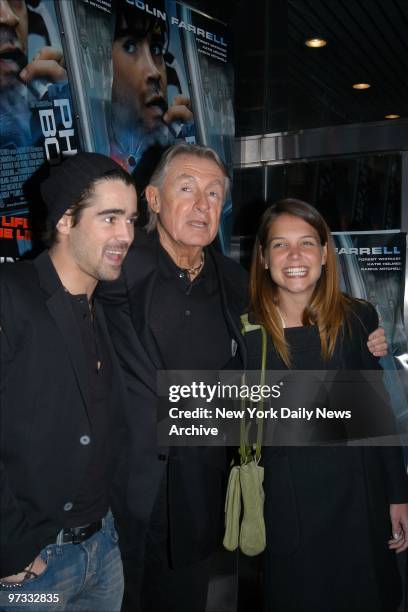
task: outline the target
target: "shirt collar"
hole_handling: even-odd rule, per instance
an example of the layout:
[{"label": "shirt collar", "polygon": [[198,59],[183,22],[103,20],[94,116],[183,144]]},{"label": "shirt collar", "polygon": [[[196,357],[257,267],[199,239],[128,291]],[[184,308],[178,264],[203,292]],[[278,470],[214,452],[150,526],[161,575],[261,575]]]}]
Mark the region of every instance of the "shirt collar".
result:
[{"label": "shirt collar", "polygon": [[[159,274],[164,278],[168,280],[172,280],[189,284],[189,281],[184,270],[178,267],[167,252],[159,242],[158,251],[158,266]],[[217,280],[216,273],[210,250],[208,248],[204,248],[205,259],[203,268],[197,278],[193,281],[193,285],[199,284],[203,283],[205,289],[208,293],[212,293],[217,288]]]}]

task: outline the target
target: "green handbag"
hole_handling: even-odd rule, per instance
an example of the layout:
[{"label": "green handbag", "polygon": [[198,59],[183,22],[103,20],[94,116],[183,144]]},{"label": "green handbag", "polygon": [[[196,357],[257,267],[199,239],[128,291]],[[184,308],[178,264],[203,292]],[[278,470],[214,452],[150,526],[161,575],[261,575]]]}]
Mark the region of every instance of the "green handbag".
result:
[{"label": "green handbag", "polygon": [[[257,443],[251,446],[249,442],[248,429],[243,417],[240,428],[240,465],[231,468],[227,489],[225,505],[225,531],[223,544],[226,549],[232,551],[238,548],[246,555],[253,556],[260,554],[265,548],[266,542],[265,526],[263,513],[264,501],[263,481],[264,475],[264,468],[258,464],[261,458],[263,419],[257,419]],[[267,337],[263,326],[249,324],[248,315],[243,315],[241,319],[243,326],[242,333],[261,329],[262,342],[261,385],[264,384],[265,374]],[[246,378],[243,374],[243,384]]]}]

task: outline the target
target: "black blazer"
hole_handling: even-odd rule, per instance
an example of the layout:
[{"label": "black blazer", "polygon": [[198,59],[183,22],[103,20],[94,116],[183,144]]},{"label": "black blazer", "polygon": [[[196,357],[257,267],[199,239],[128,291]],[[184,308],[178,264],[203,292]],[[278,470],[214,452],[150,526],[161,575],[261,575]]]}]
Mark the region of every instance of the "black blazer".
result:
[{"label": "black blazer", "polygon": [[[66,513],[70,511],[88,462],[92,439],[92,433],[87,413],[88,397],[85,356],[79,329],[70,302],[47,252],[43,253],[33,261],[0,266],[0,362],[1,366],[0,403],[1,410],[0,515],[0,576],[7,576],[20,571],[32,561],[43,547],[54,540],[62,527]],[[107,346],[111,348],[115,382],[111,395],[112,407],[118,408],[123,400],[119,367],[108,335],[102,307],[95,301],[95,308]],[[91,437],[91,444],[82,444],[83,436]],[[112,437],[112,443],[120,443]]]},{"label": "black blazer", "polygon": [[[387,542],[391,535],[389,504],[408,502],[408,481],[400,448],[376,446],[287,447],[263,448],[265,504],[265,519],[267,534],[265,581],[266,610],[284,610],[290,612],[330,610],[360,612],[364,610],[393,610],[399,601],[401,593],[394,552],[388,550]],[[378,327],[378,318],[375,310],[370,304],[355,301],[350,317],[351,335],[346,329],[337,341],[333,355],[322,369],[347,370],[379,370],[378,359],[370,354],[366,345],[368,334]],[[246,334],[249,369],[260,368],[259,331]],[[268,340],[267,368],[273,370],[287,369]]]},{"label": "black blazer", "polygon": [[[156,234],[148,236],[139,232],[125,260],[121,282],[100,284],[97,294],[104,305],[112,340],[117,351],[126,380],[128,395],[126,411],[130,438],[128,447],[122,453],[122,472],[115,485],[117,505],[115,510],[123,515],[118,529],[122,528],[122,550],[137,548],[146,531],[167,462],[168,466],[168,505],[171,551],[171,559],[174,566],[186,564],[205,557],[219,546],[222,530],[226,467],[225,448],[194,447],[158,448],[157,443],[157,416],[156,371],[165,368],[148,324],[151,300],[158,277],[159,240]],[[245,347],[240,331],[240,314],[246,305],[247,285],[247,273],[237,264],[210,247],[206,255],[212,258],[217,272],[224,316],[231,336],[238,344],[237,354],[227,366],[241,368],[244,362]]]}]

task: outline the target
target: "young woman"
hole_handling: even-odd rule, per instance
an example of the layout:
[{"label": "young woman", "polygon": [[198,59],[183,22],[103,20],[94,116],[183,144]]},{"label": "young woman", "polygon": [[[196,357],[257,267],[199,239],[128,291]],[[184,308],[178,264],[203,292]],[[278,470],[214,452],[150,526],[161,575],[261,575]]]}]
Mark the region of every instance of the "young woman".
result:
[{"label": "young woman", "polygon": [[[401,597],[401,587],[394,554],[408,548],[408,486],[400,448],[359,446],[281,447],[263,448],[265,504],[267,547],[265,552],[264,595],[265,611],[273,612],[391,612],[396,610]],[[268,334],[266,369],[288,369],[311,370],[378,369],[377,359],[370,354],[366,345],[367,335],[379,325],[374,307],[364,301],[351,299],[340,292],[335,253],[329,229],[318,211],[305,202],[288,198],[270,207],[263,216],[255,245],[250,280],[251,306],[250,322],[261,324]],[[260,369],[261,355],[259,337],[261,330],[245,334],[248,350],[248,369]]]}]

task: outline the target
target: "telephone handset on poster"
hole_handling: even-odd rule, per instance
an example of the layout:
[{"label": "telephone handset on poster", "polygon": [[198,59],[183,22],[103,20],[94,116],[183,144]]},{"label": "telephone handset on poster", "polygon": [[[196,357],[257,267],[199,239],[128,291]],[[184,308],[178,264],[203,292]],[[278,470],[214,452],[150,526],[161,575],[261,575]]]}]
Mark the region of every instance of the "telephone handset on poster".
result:
[{"label": "telephone handset on poster", "polygon": [[183,89],[188,92],[187,84],[183,87],[180,76],[178,75],[183,75],[182,69],[178,66],[178,62],[172,53],[166,52],[164,55],[167,71],[167,96],[169,103],[166,107],[164,115],[171,108],[179,107],[174,120],[169,123],[165,122],[169,130],[175,138],[179,137],[185,123],[191,123],[193,119],[191,108],[190,98],[183,93]]},{"label": "telephone handset on poster", "polygon": [[[36,78],[35,81],[31,81],[25,80],[18,76],[20,82],[25,85],[34,98],[39,99],[43,96],[47,89],[47,80],[43,78]],[[16,63],[20,73],[29,63],[26,54],[20,49],[16,48],[5,52],[1,54],[1,60],[9,60]]]}]

